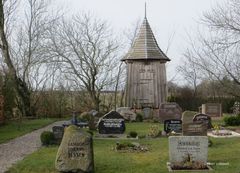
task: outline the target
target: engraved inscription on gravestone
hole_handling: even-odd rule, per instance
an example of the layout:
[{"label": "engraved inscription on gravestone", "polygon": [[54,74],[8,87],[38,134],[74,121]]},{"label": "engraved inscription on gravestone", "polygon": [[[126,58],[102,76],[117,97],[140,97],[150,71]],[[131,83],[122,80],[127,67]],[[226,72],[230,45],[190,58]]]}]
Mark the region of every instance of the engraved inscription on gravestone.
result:
[{"label": "engraved inscription on gravestone", "polygon": [[100,134],[120,134],[124,133],[125,129],[125,124],[124,119],[119,113],[115,111],[112,111],[102,117],[99,121],[98,126],[98,130]]},{"label": "engraved inscription on gravestone", "polygon": [[72,142],[68,143],[68,158],[71,159],[78,159],[83,158],[86,154],[84,149],[85,148],[81,146],[84,144],[80,143],[79,143]]},{"label": "engraved inscription on gravestone", "polygon": [[61,172],[75,172],[88,173],[92,173],[94,170],[93,148],[92,141],[92,136],[88,133],[86,132],[74,125],[71,125],[65,129],[64,135],[60,146],[59,147],[56,157],[55,164],[56,169]]},{"label": "engraved inscription on gravestone", "polygon": [[181,133],[182,131],[182,121],[180,120],[172,119],[168,119],[170,120],[165,120],[164,123],[164,131],[167,133],[169,133],[173,131],[177,133]]},{"label": "engraved inscription on gravestone", "polygon": [[208,137],[206,136],[172,136],[170,137],[169,138],[169,155],[170,163],[172,166],[176,165],[180,166],[184,166],[185,163],[187,159],[193,163],[191,164],[201,165],[207,167],[208,147]]},{"label": "engraved inscription on gravestone", "polygon": [[196,114],[193,119],[193,122],[197,122],[202,123],[200,122],[205,123],[206,123],[208,128],[209,129],[213,128],[212,124],[211,123],[211,117],[205,114],[203,114],[199,113],[201,114]]},{"label": "engraved inscription on gravestone", "polygon": [[206,136],[207,134],[207,124],[203,123],[186,123],[188,124],[183,124],[183,130],[182,128],[183,136]]}]

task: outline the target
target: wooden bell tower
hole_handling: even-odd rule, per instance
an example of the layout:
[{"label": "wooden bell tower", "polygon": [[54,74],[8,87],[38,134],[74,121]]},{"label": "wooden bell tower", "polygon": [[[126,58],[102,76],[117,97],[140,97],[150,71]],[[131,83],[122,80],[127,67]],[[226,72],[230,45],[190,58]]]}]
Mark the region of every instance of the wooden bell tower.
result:
[{"label": "wooden bell tower", "polygon": [[146,15],[146,7],[145,10],[145,17],[133,45],[127,54],[122,60],[126,63],[127,67],[127,72],[126,91],[125,102],[127,107],[139,109],[145,108],[147,107],[155,109],[159,108],[160,104],[166,102],[167,92],[167,84],[165,63],[170,60],[162,51],[159,47],[149,24]]}]

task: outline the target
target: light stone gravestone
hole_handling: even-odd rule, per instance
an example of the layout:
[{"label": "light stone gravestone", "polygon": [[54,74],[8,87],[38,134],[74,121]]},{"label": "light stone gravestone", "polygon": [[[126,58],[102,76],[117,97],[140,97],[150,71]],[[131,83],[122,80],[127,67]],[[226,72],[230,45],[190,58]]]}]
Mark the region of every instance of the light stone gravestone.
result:
[{"label": "light stone gravestone", "polygon": [[66,172],[87,173],[93,173],[94,171],[94,165],[92,137],[89,133],[85,132],[81,129],[74,125],[71,125],[65,129],[64,135],[60,146],[59,147],[56,158],[55,162],[55,166],[58,171],[62,172]]},{"label": "light stone gravestone", "polygon": [[133,112],[130,107],[118,107],[116,110],[117,112],[121,114],[124,118],[125,120],[134,121],[136,120],[136,113]]},{"label": "light stone gravestone", "polygon": [[222,105],[219,103],[205,103],[207,104],[202,104],[201,109],[200,108],[201,112],[200,113],[206,114],[212,116],[222,116]]},{"label": "light stone gravestone", "polygon": [[190,111],[185,111],[184,113],[183,111],[182,118],[182,123],[185,124],[189,123],[193,123],[193,119],[196,114],[198,114],[198,112]]},{"label": "light stone gravestone", "polygon": [[176,168],[181,169],[187,168],[191,165],[193,169],[205,169],[207,168],[208,148],[208,137],[206,136],[170,136],[169,139],[169,159],[171,168]]},{"label": "light stone gravestone", "polygon": [[152,110],[152,108],[146,107],[144,108],[143,109],[143,113],[144,117],[142,118],[146,119],[151,118],[153,113]]}]

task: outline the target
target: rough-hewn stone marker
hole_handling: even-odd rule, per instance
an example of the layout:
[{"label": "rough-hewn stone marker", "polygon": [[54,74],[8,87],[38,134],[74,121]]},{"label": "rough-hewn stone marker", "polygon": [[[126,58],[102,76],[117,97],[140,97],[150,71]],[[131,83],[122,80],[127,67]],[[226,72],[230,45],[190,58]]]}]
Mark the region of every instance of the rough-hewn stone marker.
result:
[{"label": "rough-hewn stone marker", "polygon": [[65,129],[64,135],[60,146],[59,147],[56,158],[55,165],[56,169],[61,172],[67,172],[86,173],[93,173],[94,171],[94,161],[93,154],[92,137],[89,133],[85,132],[81,129],[74,125],[71,125]]}]

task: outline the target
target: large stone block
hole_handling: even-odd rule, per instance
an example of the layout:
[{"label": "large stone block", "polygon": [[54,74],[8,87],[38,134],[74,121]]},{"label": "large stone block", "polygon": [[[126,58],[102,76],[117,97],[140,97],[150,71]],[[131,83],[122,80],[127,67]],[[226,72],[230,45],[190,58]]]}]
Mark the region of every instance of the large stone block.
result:
[{"label": "large stone block", "polygon": [[180,166],[184,167],[185,164],[199,165],[202,167],[207,167],[208,149],[208,137],[206,136],[172,136],[170,137],[169,138],[169,157],[171,166]]},{"label": "large stone block", "polygon": [[86,173],[90,173],[94,172],[94,164],[93,151],[92,140],[92,136],[76,126],[72,125],[65,129],[64,135],[60,146],[59,147],[56,158],[55,162],[55,166],[58,171],[63,172],[67,172]]}]

